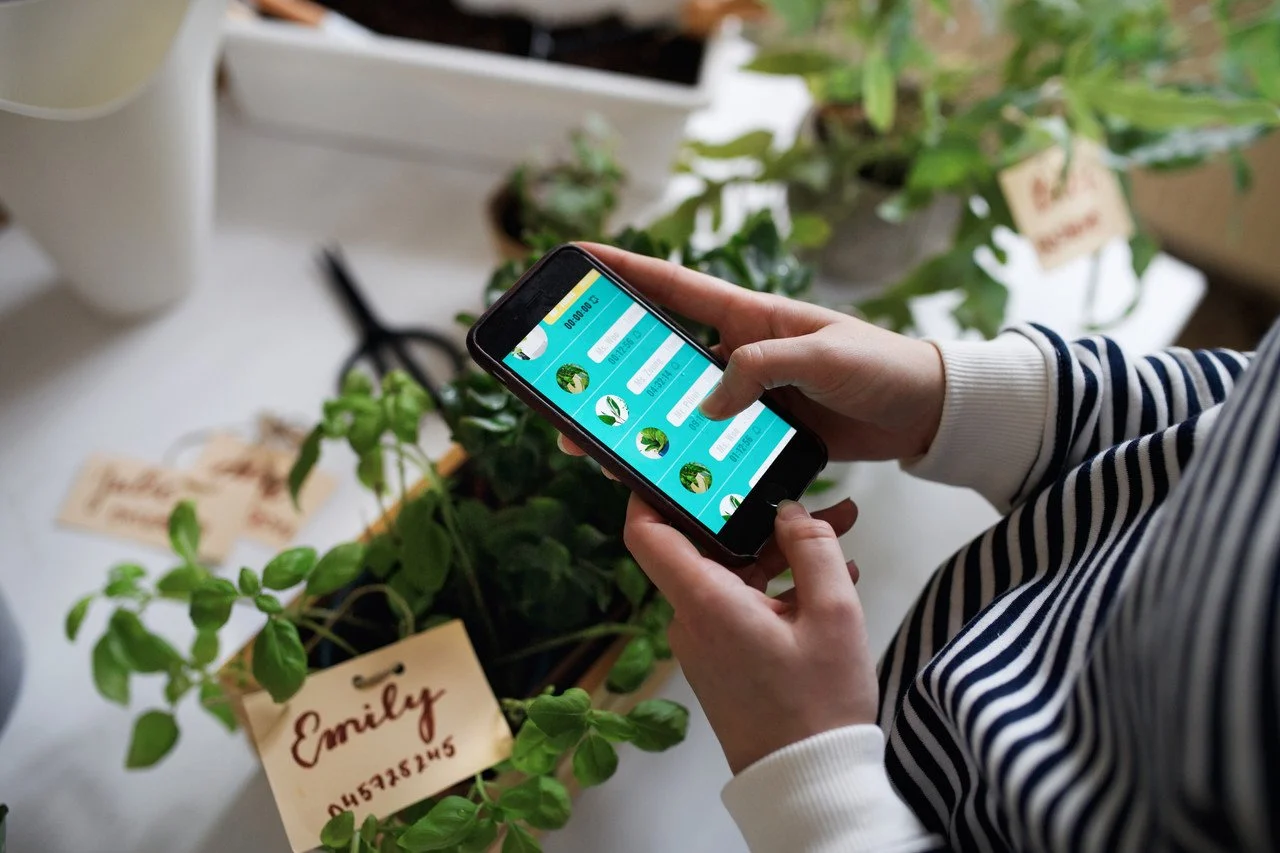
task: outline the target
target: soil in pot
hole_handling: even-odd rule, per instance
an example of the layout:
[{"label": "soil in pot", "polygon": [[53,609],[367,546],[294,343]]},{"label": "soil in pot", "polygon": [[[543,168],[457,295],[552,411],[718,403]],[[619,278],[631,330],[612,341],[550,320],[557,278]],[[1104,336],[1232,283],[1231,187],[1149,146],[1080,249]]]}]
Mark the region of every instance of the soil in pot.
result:
[{"label": "soil in pot", "polygon": [[705,46],[704,42],[673,27],[632,27],[614,15],[586,25],[551,28],[541,27],[524,18],[511,15],[481,15],[468,12],[445,0],[325,0],[325,5],[381,34],[598,69],[692,86],[698,82]]},{"label": "soil in pot", "polygon": [[[903,150],[868,163],[856,170],[858,186],[851,204],[841,210],[832,223],[832,235],[817,257],[822,276],[819,288],[840,301],[857,301],[874,296],[898,281],[925,260],[948,249],[962,210],[960,198],[943,196],[899,223],[887,222],[876,213],[879,206],[903,188],[911,165],[910,154]],[[821,143],[829,142],[836,124],[855,139],[876,140],[877,136],[860,105],[826,104],[815,111],[812,120],[814,137]],[[907,96],[899,105],[899,126],[909,126],[919,112],[919,104]]]}]

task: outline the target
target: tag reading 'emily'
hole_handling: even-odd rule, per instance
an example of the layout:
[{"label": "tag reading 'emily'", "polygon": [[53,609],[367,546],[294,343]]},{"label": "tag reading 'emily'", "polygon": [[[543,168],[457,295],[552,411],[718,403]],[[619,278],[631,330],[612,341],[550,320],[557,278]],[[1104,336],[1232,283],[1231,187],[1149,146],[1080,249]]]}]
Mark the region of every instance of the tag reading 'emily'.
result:
[{"label": "tag reading 'emily'", "polygon": [[140,461],[97,455],[85,465],[58,517],[58,522],[169,549],[168,518],[175,505],[181,500],[192,500],[201,529],[199,557],[214,562],[222,562],[243,527],[255,492],[251,485],[234,482],[219,482],[203,475],[153,465]]},{"label": "tag reading 'emily'", "polygon": [[1071,163],[1063,180],[1064,149],[1054,146],[1002,172],[999,180],[1019,231],[1033,243],[1043,269],[1049,270],[1097,250],[1114,238],[1128,238],[1133,234],[1134,226],[1118,180],[1103,160],[1101,148],[1091,140],[1078,139],[1073,142]]},{"label": "tag reading 'emily'", "polygon": [[244,535],[275,548],[284,548],[294,540],[300,528],[331,494],[335,486],[335,479],[321,470],[313,470],[299,495],[299,508],[294,507],[288,488],[288,475],[296,454],[290,449],[245,442],[229,434],[219,433],[208,443],[196,466],[196,470],[214,479],[247,482],[256,489],[257,496],[250,506]]},{"label": "tag reading 'emily'", "polygon": [[244,697],[244,711],[294,852],[301,853],[316,847],[322,829],[331,817],[347,809],[355,813],[357,827],[367,814],[386,816],[441,791],[509,757],[514,739],[477,659],[462,622],[457,620],[309,676],[300,692],[280,706],[263,690]]}]

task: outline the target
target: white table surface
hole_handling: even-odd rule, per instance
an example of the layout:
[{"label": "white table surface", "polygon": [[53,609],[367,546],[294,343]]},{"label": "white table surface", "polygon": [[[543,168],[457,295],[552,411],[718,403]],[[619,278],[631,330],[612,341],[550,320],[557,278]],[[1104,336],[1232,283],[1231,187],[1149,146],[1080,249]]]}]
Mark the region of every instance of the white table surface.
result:
[{"label": "white table surface", "polygon": [[[88,651],[105,618],[105,606],[92,611],[74,648],[61,636],[64,613],[77,596],[101,585],[106,567],[121,559],[140,559],[154,570],[167,567],[165,556],[119,541],[58,528],[53,520],[76,471],[92,451],[107,451],[158,461],[181,435],[211,427],[245,425],[262,409],[311,418],[332,387],[339,362],[354,344],[353,328],[316,271],[315,250],[325,240],[338,240],[383,316],[447,327],[455,311],[474,310],[494,259],[481,208],[498,175],[419,159],[327,147],[319,141],[281,138],[245,128],[227,108],[220,117],[218,202],[213,256],[206,280],[183,304],[147,323],[113,324],[89,313],[58,285],[54,270],[19,228],[0,232],[0,586],[15,612],[27,650],[27,674],[14,717],[0,739],[0,800],[10,804],[10,853],[191,853],[288,851],[264,777],[243,737],[224,734],[188,703],[179,716],[183,729],[178,750],[156,770],[126,774],[122,766],[133,713],[159,700],[159,685],[136,690],[131,713],[106,703],[92,690]],[[676,677],[663,693],[694,708],[687,742],[666,755],[647,755],[626,747],[616,778],[579,796],[571,825],[545,839],[551,853],[743,850],[743,842],[718,801],[728,770],[685,681]],[[856,497],[863,513],[845,548],[862,566],[861,590],[873,643],[881,648],[934,566],[997,516],[971,493],[912,480],[888,464],[859,465],[843,473],[840,491]],[[733,74],[721,85],[714,108],[696,118],[696,132],[723,139],[763,122],[784,127],[803,109],[804,95],[792,83]],[[1149,272],[1147,300],[1112,336],[1140,350],[1169,344],[1190,314],[1204,290],[1200,274],[1162,256]],[[1080,333],[1086,267],[1083,262],[1046,277],[1021,246],[1015,248],[1010,319],[1042,321],[1069,334]],[[342,485],[301,537],[319,548],[353,535],[373,515],[341,458],[331,453],[323,464],[339,474]],[[1121,247],[1104,259],[1103,315],[1125,303],[1134,284]],[[950,335],[945,295],[927,305],[927,333]],[[227,565],[261,565],[270,554],[262,547],[240,544]],[[253,614],[237,613],[227,631],[227,649],[250,635]],[[158,625],[183,631],[186,615],[174,606]],[[428,449],[440,449],[447,438],[437,424],[428,429]]]}]

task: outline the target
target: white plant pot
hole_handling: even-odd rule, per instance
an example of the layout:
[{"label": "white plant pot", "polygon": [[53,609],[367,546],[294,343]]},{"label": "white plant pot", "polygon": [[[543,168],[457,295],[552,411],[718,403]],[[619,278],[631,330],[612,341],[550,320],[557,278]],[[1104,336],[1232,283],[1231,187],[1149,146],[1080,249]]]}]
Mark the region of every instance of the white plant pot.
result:
[{"label": "white plant pot", "polygon": [[690,86],[500,54],[383,36],[353,40],[285,23],[256,20],[228,20],[224,58],[235,98],[245,116],[254,122],[331,137],[447,154],[499,174],[537,151],[556,152],[564,149],[570,132],[592,113],[600,114],[619,134],[619,159],[627,167],[632,184],[652,190],[665,185],[689,115],[709,103],[711,82],[705,70],[723,65],[714,60],[721,41],[714,37],[707,45],[700,84]]},{"label": "white plant pot", "polygon": [[213,170],[213,70],[224,0],[36,0],[0,6],[0,196],[15,218],[49,253],[70,287],[93,307],[111,315],[136,316],[157,310],[184,295],[200,276],[211,229]]}]

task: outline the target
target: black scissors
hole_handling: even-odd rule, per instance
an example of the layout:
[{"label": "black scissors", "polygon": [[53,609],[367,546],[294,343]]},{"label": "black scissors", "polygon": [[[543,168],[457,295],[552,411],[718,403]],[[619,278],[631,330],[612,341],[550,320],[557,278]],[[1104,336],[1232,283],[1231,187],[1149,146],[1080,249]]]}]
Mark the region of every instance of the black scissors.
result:
[{"label": "black scissors", "polygon": [[339,248],[333,245],[322,250],[321,259],[330,282],[339,294],[358,325],[362,338],[356,349],[345,361],[338,379],[339,389],[346,375],[364,358],[379,379],[398,365],[426,390],[438,407],[441,403],[440,386],[433,382],[426,369],[414,356],[410,344],[423,345],[441,352],[446,358],[455,376],[462,371],[466,357],[460,347],[444,335],[425,328],[389,328],[373,313],[348,269]]}]

